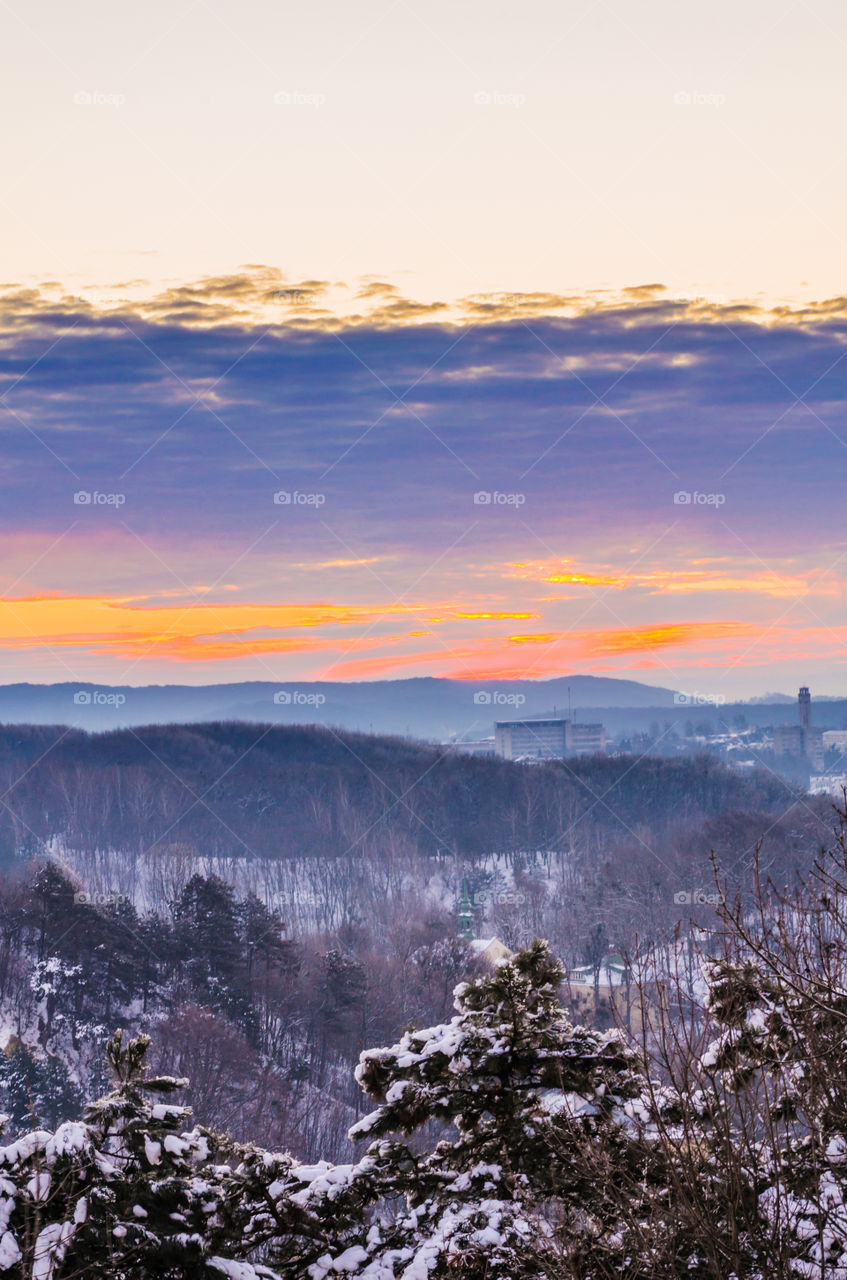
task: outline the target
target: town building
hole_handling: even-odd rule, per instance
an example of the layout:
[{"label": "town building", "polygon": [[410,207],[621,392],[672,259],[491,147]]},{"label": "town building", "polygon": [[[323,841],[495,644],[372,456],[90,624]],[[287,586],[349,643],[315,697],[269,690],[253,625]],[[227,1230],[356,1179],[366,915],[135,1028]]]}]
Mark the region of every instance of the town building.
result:
[{"label": "town building", "polygon": [[774,751],[777,756],[792,756],[801,757],[805,755],[805,730],[799,725],[783,725],[774,727]]},{"label": "town building", "polygon": [[475,936],[473,908],[469,892],[467,878],[463,877],[461,903],[458,915],[458,933],[466,942],[471,953],[475,959],[493,967],[501,961],[511,958],[514,953],[497,937],[478,939]]},{"label": "town building", "polygon": [[498,756],[511,760],[532,760],[559,759],[571,756],[601,753],[606,750],[606,734],[603,724],[583,724],[564,718],[550,718],[518,721],[496,722],[495,727],[495,751]]},{"label": "town building", "polygon": [[444,742],[441,745],[446,752],[452,753],[489,756],[495,756],[495,738],[490,737],[472,740],[454,739]]},{"label": "town building", "polygon": [[839,800],[843,800],[844,792],[847,787],[847,773],[826,773],[810,778],[809,793],[813,795],[827,794]]},{"label": "town building", "polygon": [[478,960],[493,967],[501,961],[510,959],[514,954],[501,940],[496,937],[484,939],[475,939],[469,943],[469,948],[473,956]]},{"label": "town building", "polygon": [[798,700],[798,723],[794,725],[779,725],[774,727],[774,752],[777,757],[788,757],[805,758],[812,767],[819,772],[824,769],[824,755],[823,734],[821,730],[813,727],[811,723],[811,700],[809,688],[804,686],[799,689]]},{"label": "town building", "polygon": [[847,729],[841,729],[839,730],[824,730],[822,734],[824,751],[835,750],[842,752],[847,752]]}]

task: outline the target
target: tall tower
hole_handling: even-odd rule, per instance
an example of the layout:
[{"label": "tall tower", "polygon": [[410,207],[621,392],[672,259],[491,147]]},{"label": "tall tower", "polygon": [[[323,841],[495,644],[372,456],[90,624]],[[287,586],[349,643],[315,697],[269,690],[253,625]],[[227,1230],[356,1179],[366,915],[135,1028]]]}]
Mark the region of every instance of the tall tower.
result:
[{"label": "tall tower", "polygon": [[799,689],[798,704],[799,723],[803,729],[809,729],[811,725],[811,704],[810,691],[808,687],[804,686]]}]

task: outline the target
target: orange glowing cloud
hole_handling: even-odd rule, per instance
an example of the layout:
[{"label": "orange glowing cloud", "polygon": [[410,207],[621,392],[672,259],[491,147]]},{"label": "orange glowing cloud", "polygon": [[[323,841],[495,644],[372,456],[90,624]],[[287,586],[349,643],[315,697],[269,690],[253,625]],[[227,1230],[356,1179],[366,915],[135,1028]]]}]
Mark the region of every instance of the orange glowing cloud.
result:
[{"label": "orange glowing cloud", "polygon": [[631,653],[683,646],[718,639],[736,638],[759,633],[762,629],[755,625],[727,621],[723,622],[704,622],[676,624],[640,629],[624,628],[595,632],[590,635],[590,652]]},{"label": "orange glowing cloud", "polygon": [[539,614],[532,612],[483,611],[477,612],[454,611],[447,615],[457,620],[522,621],[538,618]]},{"label": "orange glowing cloud", "polygon": [[692,560],[693,568],[659,568],[639,572],[630,570],[617,574],[597,570],[585,571],[570,567],[573,563],[569,558],[560,561],[534,562],[512,562],[506,566],[503,576],[577,587],[613,587],[621,590],[631,588],[654,594],[673,593],[743,593],[783,599],[806,596],[812,593],[833,597],[842,594],[845,584],[835,573],[823,574],[815,570],[806,575],[774,569],[746,560],[739,563],[734,569],[706,567],[708,562]]},{"label": "orange glowing cloud", "polygon": [[[145,656],[152,650],[165,659],[211,661],[255,655],[358,648],[360,642],[342,639],[344,629],[358,627],[367,631],[393,619],[421,621],[485,621],[524,620],[537,616],[529,612],[473,612],[441,605],[441,618],[421,617],[433,609],[433,603],[346,605],[319,603],[277,605],[220,603],[192,600],[180,605],[151,604],[149,597],[63,597],[52,595],[0,600],[0,648],[18,650],[42,646],[53,651],[85,649],[100,656],[112,652],[130,657]],[[367,642],[367,647],[394,642],[399,638],[382,635]]]},{"label": "orange glowing cloud", "polygon": [[813,591],[819,594],[836,595],[843,589],[841,582],[832,576],[820,578],[780,574],[768,571],[734,575],[712,571],[669,571],[634,576],[630,581],[636,585],[648,588],[653,594],[669,592],[723,592],[760,594],[783,599],[807,595]]},{"label": "orange glowing cloud", "polygon": [[574,584],[592,586],[621,586],[626,584],[623,578],[607,577],[585,574],[572,575],[568,574],[555,574],[547,577],[543,580],[553,583]]},{"label": "orange glowing cloud", "polygon": [[89,642],[94,638],[119,645],[140,640],[146,642],[175,637],[200,639],[204,636],[244,634],[266,629],[286,630],[303,628],[368,624],[387,616],[409,614],[409,606],[394,604],[371,606],[340,606],[323,603],[292,605],[190,603],[165,607],[145,604],[136,597],[68,597],[50,596],[0,600],[0,645],[35,639],[43,642],[70,645]]},{"label": "orange glowing cloud", "polygon": [[[670,675],[686,666],[744,666],[823,655],[847,661],[847,627],[803,626],[795,619],[644,622],[591,629],[562,626],[563,620],[523,610],[488,609],[433,601],[341,604],[326,602],[272,604],[235,602],[231,594],[213,601],[208,593],[179,601],[158,596],[33,596],[0,600],[0,650],[16,652],[44,650],[55,661],[81,655],[139,660],[150,657],[179,665],[298,654],[305,663],[311,654],[323,667],[309,675],[337,679],[390,677],[404,671],[462,679],[541,678],[576,669],[599,672],[664,667]],[[538,630],[506,628],[512,623],[538,619]]]},{"label": "orange glowing cloud", "polygon": [[[577,663],[584,670],[609,669],[608,660],[618,656],[627,658],[627,666],[635,665],[633,658],[641,661],[652,652],[693,649],[701,655],[711,646],[742,641],[754,642],[768,632],[759,625],[727,621],[679,624],[635,629],[627,628],[553,632],[497,637],[482,637],[470,643],[445,644],[441,649],[429,649],[413,654],[395,654],[340,661],[320,674],[337,678],[376,678],[390,675],[398,670],[417,666],[455,679],[538,678],[560,674]],[[535,648],[541,652],[518,657],[516,651]],[[605,660],[605,666],[597,666],[598,659]]]}]

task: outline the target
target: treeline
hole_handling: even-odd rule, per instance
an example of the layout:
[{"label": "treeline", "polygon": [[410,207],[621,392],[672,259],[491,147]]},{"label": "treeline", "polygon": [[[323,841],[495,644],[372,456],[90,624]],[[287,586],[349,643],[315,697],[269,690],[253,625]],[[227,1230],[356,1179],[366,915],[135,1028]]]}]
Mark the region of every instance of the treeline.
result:
[{"label": "treeline", "polygon": [[336,732],[325,728],[220,723],[158,726],[93,734],[67,728],[0,726],[0,784],[5,798],[0,818],[0,854],[9,862],[22,851],[33,856],[57,839],[70,850],[126,850],[138,854],[186,844],[213,858],[339,857],[353,852],[370,857],[391,850],[432,854],[441,850],[471,858],[492,851],[572,849],[589,855],[621,836],[644,829],[658,853],[673,844],[675,835],[728,810],[767,815],[786,808],[793,794],[785,782],[769,773],[740,776],[708,756],[683,760],[602,756],[528,765],[458,754],[404,740]]}]

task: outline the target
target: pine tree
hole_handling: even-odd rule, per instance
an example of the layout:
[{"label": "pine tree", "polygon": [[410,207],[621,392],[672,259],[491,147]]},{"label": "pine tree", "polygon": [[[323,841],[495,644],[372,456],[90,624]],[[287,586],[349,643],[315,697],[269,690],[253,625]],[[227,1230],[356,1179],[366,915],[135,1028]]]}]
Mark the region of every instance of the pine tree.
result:
[{"label": "pine tree", "polygon": [[[617,1035],[571,1025],[557,997],[564,973],[545,943],[537,942],[485,976],[455,988],[456,1016],[447,1024],[406,1033],[395,1046],[363,1052],[355,1075],[377,1108],[351,1129],[351,1136],[372,1139],[366,1155],[356,1165],[290,1169],[283,1198],[319,1220],[350,1224],[315,1261],[312,1243],[294,1260],[289,1247],[274,1253],[274,1263],[287,1278],[308,1273],[314,1280],[345,1270],[365,1280],[465,1277],[469,1280],[515,1280],[522,1276],[553,1276],[555,1261],[549,1234],[539,1222],[542,1202],[555,1201],[558,1213],[581,1219],[588,1192],[580,1165],[551,1159],[551,1150],[622,1125],[622,1104],[640,1090],[637,1062]],[[441,1138],[431,1145],[434,1126]]]},{"label": "pine tree", "polygon": [[77,1114],[84,1102],[78,1085],[72,1080],[66,1066],[56,1055],[46,1053],[36,1056],[23,1042],[17,1041],[8,1045],[5,1053],[0,1054],[0,1105],[17,1131],[22,1132],[39,1127],[53,1127]]},{"label": "pine tree", "polygon": [[240,1193],[225,1159],[227,1147],[206,1131],[184,1131],[186,1109],[169,1102],[151,1101],[147,1095],[166,1099],[185,1083],[169,1077],[147,1077],[144,1063],[150,1040],[144,1035],[126,1043],[118,1031],[108,1044],[108,1058],[115,1077],[114,1091],[88,1108],[83,1121],[65,1122],[54,1133],[37,1129],[0,1149],[0,1166],[3,1170],[0,1206],[0,1272],[17,1266],[16,1275],[31,1280],[72,1280],[87,1276],[118,1280],[220,1280],[222,1274],[244,1280],[273,1277],[273,1272],[249,1265],[240,1239],[231,1237],[229,1202]]},{"label": "pine tree", "polygon": [[252,1039],[255,1031],[255,1015],[250,1003],[245,941],[242,923],[232,887],[218,876],[205,877],[195,874],[191,878],[174,906],[176,954],[184,966],[192,999],[226,1016]]}]

